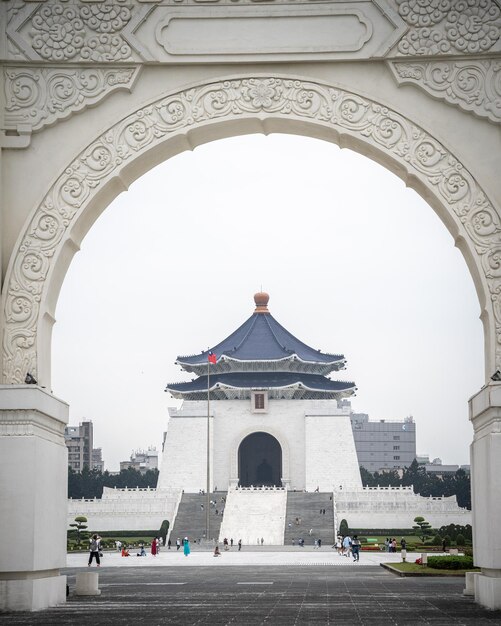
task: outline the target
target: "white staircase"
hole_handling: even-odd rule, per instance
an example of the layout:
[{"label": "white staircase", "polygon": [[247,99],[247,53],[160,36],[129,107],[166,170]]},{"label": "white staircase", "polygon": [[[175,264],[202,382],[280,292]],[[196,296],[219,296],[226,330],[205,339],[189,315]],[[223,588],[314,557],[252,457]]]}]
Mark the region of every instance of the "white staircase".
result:
[{"label": "white staircase", "polygon": [[241,538],[243,545],[254,545],[261,544],[261,538],[264,538],[264,545],[283,545],[287,499],[287,493],[284,489],[248,488],[230,489],[227,498],[220,533],[220,541],[222,542],[224,538],[233,539],[235,544]]}]

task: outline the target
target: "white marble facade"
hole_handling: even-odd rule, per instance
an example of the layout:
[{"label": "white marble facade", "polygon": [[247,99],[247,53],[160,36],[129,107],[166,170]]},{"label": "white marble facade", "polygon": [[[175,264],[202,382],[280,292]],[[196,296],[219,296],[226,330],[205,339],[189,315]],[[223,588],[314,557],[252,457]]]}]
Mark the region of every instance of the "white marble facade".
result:
[{"label": "white marble facade", "polygon": [[[277,400],[269,399],[267,413],[252,413],[250,400],[231,400],[211,401],[211,454],[210,465],[212,469],[211,487],[225,490],[238,482],[238,452],[240,444],[245,437],[255,432],[266,432],[277,439],[282,449],[282,483],[289,489],[313,491],[318,487],[322,491],[333,491],[334,487],[341,485],[346,489],[362,488],[356,452],[351,427],[349,409],[339,409],[335,400]],[[171,409],[164,449],[158,487],[163,488],[177,488],[195,492],[206,488],[207,428],[207,404],[201,401],[185,401],[181,409]]]}]

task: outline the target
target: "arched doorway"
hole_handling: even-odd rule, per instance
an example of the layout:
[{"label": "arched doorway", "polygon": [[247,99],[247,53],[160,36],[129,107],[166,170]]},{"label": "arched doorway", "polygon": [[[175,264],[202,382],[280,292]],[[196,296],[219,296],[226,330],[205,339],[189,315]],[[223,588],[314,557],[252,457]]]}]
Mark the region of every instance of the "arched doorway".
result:
[{"label": "arched doorway", "polygon": [[276,438],[269,434],[264,432],[257,432],[249,435],[242,441],[239,447],[238,454],[239,482],[241,486],[248,487],[252,485],[278,486],[282,486],[281,480],[282,474],[282,450],[280,445]]}]

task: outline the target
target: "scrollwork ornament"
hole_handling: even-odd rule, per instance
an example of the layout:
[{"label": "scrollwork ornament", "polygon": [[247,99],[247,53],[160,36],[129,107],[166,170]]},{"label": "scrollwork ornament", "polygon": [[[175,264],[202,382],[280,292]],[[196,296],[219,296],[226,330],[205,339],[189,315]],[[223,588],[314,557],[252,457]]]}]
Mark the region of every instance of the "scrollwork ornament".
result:
[{"label": "scrollwork ornament", "polygon": [[397,0],[399,14],[404,18],[410,26],[428,27],[441,21],[447,14],[451,7],[451,0]]},{"label": "scrollwork ornament", "polygon": [[501,123],[501,61],[496,59],[456,61],[404,62],[392,62],[391,67],[397,81],[402,84],[413,84],[435,97],[496,123]]},{"label": "scrollwork ornament", "polygon": [[130,90],[139,72],[139,68],[125,67],[119,69],[91,68],[43,68],[5,67],[5,92],[6,96],[5,123],[8,128],[17,128],[18,124],[29,124],[33,132],[65,118],[72,114],[95,104],[116,90],[123,89]]},{"label": "scrollwork ornament", "polygon": [[456,49],[462,52],[475,53],[487,51],[499,40],[501,25],[501,12],[498,6],[490,0],[455,0],[453,8],[448,14],[445,26],[448,39]]},{"label": "scrollwork ornament", "polygon": [[129,7],[121,5],[117,5],[110,3],[100,3],[98,4],[88,5],[80,7],[80,15],[85,24],[94,31],[102,33],[114,33],[121,30],[129,21],[131,17],[131,12]]},{"label": "scrollwork ornament", "polygon": [[[237,117],[255,120],[277,119],[286,120],[295,119],[330,127],[338,136],[348,135],[368,145],[368,151],[378,151],[399,164],[412,176],[418,178],[428,191],[443,203],[478,261],[478,267],[484,267],[484,280],[490,291],[498,327],[501,328],[500,296],[494,281],[500,272],[501,226],[496,210],[470,173],[447,148],[421,128],[395,111],[363,96],[319,83],[288,78],[256,76],[208,83],[162,97],[116,123],[93,141],[65,170],[48,192],[26,229],[12,269],[6,280],[4,355],[3,371],[5,382],[22,382],[27,371],[37,374],[37,335],[51,269],[71,234],[72,227],[97,192],[125,166],[130,165],[138,156],[170,139],[188,133],[193,126]],[[497,365],[501,367],[501,342],[495,346]]]},{"label": "scrollwork ornament", "polygon": [[499,40],[501,32],[501,9],[495,0],[397,0],[399,14],[411,28],[402,38],[397,47],[399,53],[405,55],[437,55],[462,53],[467,54],[480,54],[490,50]]},{"label": "scrollwork ornament", "polygon": [[52,4],[41,8],[32,20],[33,32],[32,46],[44,59],[59,60],[73,59],[84,45],[85,31],[83,23],[79,16],[78,8],[73,6],[65,6],[61,4]]},{"label": "scrollwork ornament", "polygon": [[131,8],[122,4],[107,2],[105,3],[82,5],[76,4],[52,3],[37,10],[32,17],[30,33],[32,47],[43,59],[55,61],[82,60],[100,62],[129,60],[133,54],[129,45],[121,35],[121,31],[126,27],[131,18]]},{"label": "scrollwork ornament", "polygon": [[501,279],[501,246],[494,246],[484,257],[484,266],[486,271],[486,275],[490,278],[494,278]]}]

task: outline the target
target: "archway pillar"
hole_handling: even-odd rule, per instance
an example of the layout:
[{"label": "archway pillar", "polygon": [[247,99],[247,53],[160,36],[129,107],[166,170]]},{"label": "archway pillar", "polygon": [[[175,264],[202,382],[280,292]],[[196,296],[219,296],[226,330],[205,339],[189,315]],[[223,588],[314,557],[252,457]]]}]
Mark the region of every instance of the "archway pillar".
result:
[{"label": "archway pillar", "polygon": [[64,429],[68,419],[68,405],[37,386],[17,385],[0,385],[0,508],[0,526],[2,533],[0,584],[0,610],[38,610],[66,602],[66,576],[60,576],[59,570],[66,566],[67,492],[67,451],[64,439]]},{"label": "archway pillar", "polygon": [[475,601],[489,609],[501,609],[501,535],[499,531],[499,521],[501,517],[501,482],[499,478],[501,474],[501,383],[491,383],[470,399],[469,404],[470,419],[474,429],[474,438],[470,448],[471,461],[474,564],[482,569],[482,573],[475,577]]}]

